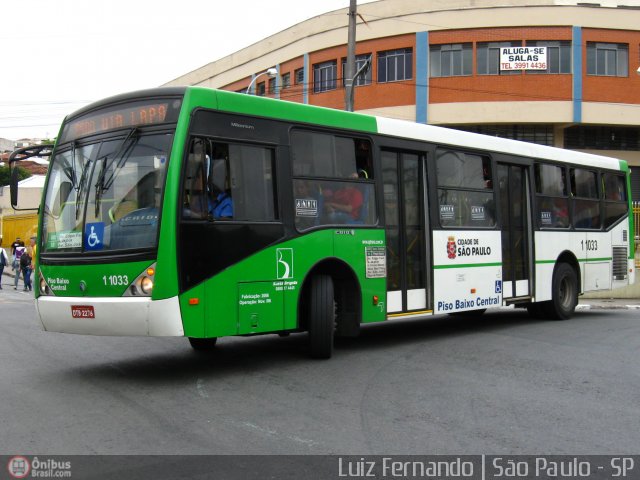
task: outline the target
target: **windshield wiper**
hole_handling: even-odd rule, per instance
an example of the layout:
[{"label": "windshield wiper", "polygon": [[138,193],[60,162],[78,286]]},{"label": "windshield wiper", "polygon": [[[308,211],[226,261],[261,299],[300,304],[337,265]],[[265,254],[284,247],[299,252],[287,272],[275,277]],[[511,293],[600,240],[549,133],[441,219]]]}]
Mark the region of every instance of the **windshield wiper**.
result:
[{"label": "windshield wiper", "polygon": [[103,189],[103,185],[106,168],[106,164],[108,156],[107,154],[97,161],[102,161],[97,181],[95,185],[95,197],[94,201],[95,205],[95,217],[97,217],[99,213],[100,209],[100,201]]},{"label": "windshield wiper", "polygon": [[78,188],[76,180],[77,180],[75,172],[75,142],[71,142],[71,163],[62,155],[62,159],[63,163],[62,166],[62,170],[65,174],[71,183],[72,188],[73,188],[77,191]]},{"label": "windshield wiper", "polygon": [[117,161],[115,168],[109,178],[105,181],[106,172],[98,179],[103,189],[109,189],[111,186],[120,169],[124,166],[128,158],[126,154],[133,144],[127,145],[128,141],[137,137],[138,127],[133,127],[127,136],[120,145],[117,152],[114,156],[114,161]]},{"label": "windshield wiper", "polygon": [[[79,183],[76,188],[76,207],[75,212],[76,220],[78,219],[79,209],[80,202],[84,191],[84,186],[87,180],[87,175],[89,168],[88,168],[91,163],[88,159],[84,165],[83,165],[80,179]],[[74,166],[75,164],[75,153],[74,154]],[[75,168],[74,170],[74,178],[75,176]],[[75,147],[73,151],[75,152]]]},{"label": "windshield wiper", "polygon": [[127,153],[130,147],[127,145],[129,141],[137,136],[138,128],[134,127],[129,132],[122,142],[120,144],[113,157],[113,161],[117,161],[115,168],[109,179],[105,181],[107,169],[106,165],[109,154],[105,155],[101,158],[102,162],[101,168],[95,186],[95,216],[98,216],[100,209],[100,201],[103,191],[110,188],[118,172],[124,165],[127,159],[126,153]]}]

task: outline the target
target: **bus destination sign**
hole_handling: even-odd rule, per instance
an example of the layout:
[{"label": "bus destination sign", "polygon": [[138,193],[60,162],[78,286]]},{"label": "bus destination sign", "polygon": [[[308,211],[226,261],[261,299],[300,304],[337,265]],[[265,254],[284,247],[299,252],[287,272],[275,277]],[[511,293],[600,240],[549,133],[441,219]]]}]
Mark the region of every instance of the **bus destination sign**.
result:
[{"label": "bus destination sign", "polygon": [[133,127],[160,124],[176,120],[180,104],[179,100],[163,101],[153,100],[105,108],[82,116],[72,120],[65,125],[62,136],[63,142],[73,139],[121,128]]}]

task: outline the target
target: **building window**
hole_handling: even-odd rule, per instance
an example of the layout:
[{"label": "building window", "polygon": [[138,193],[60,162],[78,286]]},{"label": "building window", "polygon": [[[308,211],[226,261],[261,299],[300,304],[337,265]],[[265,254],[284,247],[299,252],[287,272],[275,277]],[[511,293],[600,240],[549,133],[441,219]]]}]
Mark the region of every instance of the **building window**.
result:
[{"label": "building window", "polygon": [[268,80],[268,84],[269,94],[275,94],[276,88],[276,80],[275,78],[271,78]]},{"label": "building window", "polygon": [[547,47],[547,70],[527,70],[526,74],[537,74],[541,73],[554,74],[571,74],[571,41],[527,41],[525,45],[533,47]]},{"label": "building window", "polygon": [[281,79],[282,89],[285,89],[290,88],[291,84],[291,75],[290,73],[286,73],[284,74],[283,74]]},{"label": "building window", "polygon": [[477,43],[476,49],[477,61],[477,75],[517,75],[521,74],[521,70],[500,70],[500,49],[504,47],[519,47],[523,43],[520,41],[512,41],[508,42],[489,42]]},{"label": "building window", "polygon": [[541,145],[554,146],[554,130],[552,125],[543,124],[535,125],[523,125],[514,124],[510,125],[484,125],[462,126],[451,126],[450,128],[497,137],[522,141]]},{"label": "building window", "polygon": [[314,65],[314,92],[317,93],[336,89],[337,77],[337,63],[335,60]]},{"label": "building window", "polygon": [[412,78],[412,68],[413,64],[412,57],[412,48],[403,49],[381,52],[378,53],[378,74],[377,81],[380,83],[407,80]]},{"label": "building window", "polygon": [[605,43],[587,42],[587,75],[628,77],[628,44],[613,44]]},{"label": "building window", "polygon": [[300,69],[295,70],[294,75],[295,75],[295,79],[294,80],[296,85],[300,85],[304,84],[304,68],[300,68]]},{"label": "building window", "polygon": [[265,82],[261,82],[257,84],[256,93],[257,96],[264,96],[265,94]]},{"label": "building window", "polygon": [[472,74],[472,43],[463,43],[465,44],[435,45],[430,47],[430,65],[431,77],[463,76]]},{"label": "building window", "polygon": [[628,151],[635,151],[640,150],[640,129],[632,127],[587,126],[576,126],[565,129],[564,142],[564,148],[571,149],[615,150]]},{"label": "building window", "polygon": [[[370,85],[372,81],[371,66],[370,64],[359,76],[355,79],[354,86]],[[371,54],[365,54],[363,55],[357,55],[355,59],[355,67],[354,74],[371,58]],[[344,86],[345,82],[346,60],[344,57],[342,60],[342,67],[343,77],[342,75],[343,84]]]}]

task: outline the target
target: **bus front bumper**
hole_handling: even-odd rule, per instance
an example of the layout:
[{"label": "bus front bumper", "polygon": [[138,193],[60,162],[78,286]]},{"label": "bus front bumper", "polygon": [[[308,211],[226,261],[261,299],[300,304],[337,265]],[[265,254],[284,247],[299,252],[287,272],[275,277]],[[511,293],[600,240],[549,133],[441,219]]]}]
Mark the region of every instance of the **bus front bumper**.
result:
[{"label": "bus front bumper", "polygon": [[[180,311],[179,301],[177,297],[161,300],[152,300],[146,297],[98,298],[41,296],[36,299],[36,307],[42,327],[45,331],[67,333],[95,335],[130,336],[184,336],[184,331]],[[72,311],[80,309],[94,313],[81,318],[74,318]]]}]

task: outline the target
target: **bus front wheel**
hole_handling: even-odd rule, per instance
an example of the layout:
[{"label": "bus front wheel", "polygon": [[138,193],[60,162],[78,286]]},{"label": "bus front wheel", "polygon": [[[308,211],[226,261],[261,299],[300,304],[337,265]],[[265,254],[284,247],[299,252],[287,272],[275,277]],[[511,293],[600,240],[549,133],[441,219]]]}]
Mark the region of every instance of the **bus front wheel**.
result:
[{"label": "bus front wheel", "polygon": [[217,342],[217,337],[209,338],[202,338],[188,337],[189,342],[192,348],[197,351],[206,351],[210,350],[214,348]]},{"label": "bus front wheel", "polygon": [[310,348],[310,354],[313,358],[326,359],[332,357],[335,327],[334,288],[332,278],[327,275],[316,275],[311,280],[309,295],[308,310],[308,329]]},{"label": "bus front wheel", "polygon": [[570,318],[574,312],[578,301],[578,285],[576,272],[573,267],[566,263],[559,263],[554,271],[552,281],[552,300],[545,302],[544,309],[547,317],[551,319],[560,320],[564,320]]}]

